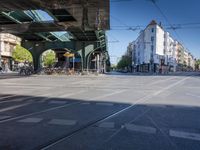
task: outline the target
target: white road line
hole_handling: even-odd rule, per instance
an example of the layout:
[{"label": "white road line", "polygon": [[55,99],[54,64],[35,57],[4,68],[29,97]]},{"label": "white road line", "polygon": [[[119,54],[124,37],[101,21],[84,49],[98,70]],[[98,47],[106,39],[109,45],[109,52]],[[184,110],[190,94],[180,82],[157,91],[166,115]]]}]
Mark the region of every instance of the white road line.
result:
[{"label": "white road line", "polygon": [[[168,86],[165,88],[149,96],[150,95],[141,98],[139,99],[133,104],[113,114],[107,117],[100,121],[99,122],[99,123],[104,122],[109,119],[114,117],[115,116],[116,116],[121,113],[130,109],[137,105],[139,103],[144,102],[157,95],[177,85],[190,78],[191,77],[187,77],[183,79],[169,86]],[[65,138],[64,138],[60,140],[58,140],[58,141],[54,143],[49,145],[46,147],[40,150],[45,150],[65,140]],[[109,95],[111,94],[107,94],[107,95],[102,96],[104,97],[111,96]],[[111,93],[112,96],[113,95],[116,93]],[[125,90],[121,91],[121,92],[125,92],[123,91]],[[96,98],[98,98],[97,96]]]},{"label": "white road line", "polygon": [[59,125],[66,125],[70,126],[78,124],[77,123],[77,121],[75,120],[71,120],[57,119],[53,119],[49,122],[48,123],[48,124]]},{"label": "white road line", "polygon": [[44,113],[55,110],[62,108],[63,108],[73,105],[81,103],[79,102],[74,102],[76,103],[71,103],[64,105],[56,107],[51,108],[36,112],[24,115],[19,116],[4,120],[0,121],[0,123],[3,123],[15,120],[20,119],[22,118],[31,116],[36,115],[43,113]]},{"label": "white road line", "polygon": [[125,124],[124,126],[127,130],[139,132],[147,133],[151,134],[155,134],[156,132],[156,128],[147,126],[143,126],[131,124]]},{"label": "white road line", "polygon": [[177,82],[175,82],[175,83],[168,86],[160,90],[159,90],[152,95],[156,96],[165,91],[181,83],[190,78],[191,77],[185,77],[185,78]]},{"label": "white road line", "polygon": [[22,96],[20,99],[20,97],[16,99],[12,100],[9,100],[0,102],[0,104],[3,103],[15,102],[19,102],[31,99],[35,98],[37,97],[28,96],[24,98]]},{"label": "white road line", "polygon": [[96,100],[108,97],[114,95],[125,92],[126,91],[128,90],[121,90],[119,91],[118,91],[107,94],[104,95],[91,98],[88,100],[94,100],[95,99]]},{"label": "white road line", "polygon": [[26,104],[17,105],[5,108],[1,109],[0,108],[0,113],[3,112],[16,109],[21,107],[29,105],[31,103],[24,103]]},{"label": "white road line", "polygon": [[69,102],[62,100],[64,101],[59,101],[53,100],[48,103],[50,104],[65,104]]},{"label": "white road line", "polygon": [[103,128],[114,128],[115,127],[115,123],[113,122],[103,122],[99,124],[98,127]]},{"label": "white road line", "polygon": [[181,83],[190,78],[191,77],[185,77],[185,78],[179,81],[174,83],[174,84],[168,86],[150,95],[148,95],[138,99],[138,100],[131,105],[125,108],[120,111],[117,111],[119,112],[113,114],[106,118],[101,121],[102,122],[109,119],[114,117],[115,116],[116,116],[121,113],[130,109],[134,107],[138,104],[143,102],[143,103],[147,101],[151,98],[153,98],[153,97],[158,95],[163,92],[171,88],[172,88],[177,85]]},{"label": "white road line", "polygon": [[80,104],[82,105],[90,105],[92,103],[86,102],[82,103]]},{"label": "white road line", "polygon": [[7,119],[11,117],[12,116],[0,116],[0,120]]},{"label": "white road line", "polygon": [[156,84],[164,82],[175,79],[176,78],[178,77],[171,77],[173,78],[163,79],[165,80],[161,79],[159,80],[149,84],[147,84],[147,86],[151,86]]},{"label": "white road line", "polygon": [[44,119],[40,118],[24,118],[26,119],[19,120],[16,122],[29,123],[38,123],[42,121]]},{"label": "white road line", "polygon": [[96,105],[109,106],[113,106],[115,104],[111,103],[107,103],[99,102],[100,103],[96,103]]},{"label": "white road line", "polygon": [[169,133],[170,136],[180,138],[188,139],[193,140],[200,141],[200,134],[196,133],[183,132],[183,131],[170,130]]},{"label": "white road line", "polygon": [[200,96],[195,94],[187,93],[185,94],[188,96],[192,96],[193,97],[200,98]]},{"label": "white road line", "polygon": [[75,94],[80,94],[86,92],[85,90],[82,90],[77,92],[65,94],[60,97],[60,98],[64,97],[62,98],[68,98],[70,96],[77,95]]},{"label": "white road line", "polygon": [[0,100],[8,98],[11,98],[16,96],[18,95],[12,95],[8,96],[0,97]]}]

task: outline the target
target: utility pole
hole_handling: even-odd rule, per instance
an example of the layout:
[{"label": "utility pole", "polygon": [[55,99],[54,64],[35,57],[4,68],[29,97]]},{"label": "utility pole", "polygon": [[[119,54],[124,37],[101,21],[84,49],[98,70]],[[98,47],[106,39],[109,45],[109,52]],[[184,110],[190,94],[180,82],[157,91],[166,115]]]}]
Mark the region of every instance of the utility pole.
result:
[{"label": "utility pole", "polygon": [[73,70],[74,72],[75,62],[75,57],[73,55]]},{"label": "utility pole", "polygon": [[0,33],[0,67],[2,67],[2,63],[1,65],[2,61],[1,53],[2,51],[2,45],[1,47],[2,37]]}]

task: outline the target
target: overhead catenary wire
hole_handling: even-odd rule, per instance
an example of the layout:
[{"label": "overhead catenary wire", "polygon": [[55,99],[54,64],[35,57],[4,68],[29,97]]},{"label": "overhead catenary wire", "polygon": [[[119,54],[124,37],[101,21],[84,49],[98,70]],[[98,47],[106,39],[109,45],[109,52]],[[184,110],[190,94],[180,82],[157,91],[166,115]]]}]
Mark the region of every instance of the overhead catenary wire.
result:
[{"label": "overhead catenary wire", "polygon": [[171,29],[173,29],[173,30],[177,37],[181,42],[182,44],[186,46],[182,39],[176,31],[175,29],[176,29],[173,25],[173,23],[172,25],[168,18],[165,14],[157,4],[156,1],[158,0],[147,0],[149,1],[153,3],[153,4],[161,14],[168,23],[169,24]]}]

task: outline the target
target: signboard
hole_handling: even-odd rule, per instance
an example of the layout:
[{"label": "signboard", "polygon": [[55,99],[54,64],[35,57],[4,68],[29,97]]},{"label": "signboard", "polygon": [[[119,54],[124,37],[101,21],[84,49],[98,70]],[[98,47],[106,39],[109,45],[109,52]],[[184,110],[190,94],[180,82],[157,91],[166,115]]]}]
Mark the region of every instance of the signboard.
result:
[{"label": "signboard", "polygon": [[62,56],[69,57],[74,57],[74,54],[72,53],[67,52]]}]

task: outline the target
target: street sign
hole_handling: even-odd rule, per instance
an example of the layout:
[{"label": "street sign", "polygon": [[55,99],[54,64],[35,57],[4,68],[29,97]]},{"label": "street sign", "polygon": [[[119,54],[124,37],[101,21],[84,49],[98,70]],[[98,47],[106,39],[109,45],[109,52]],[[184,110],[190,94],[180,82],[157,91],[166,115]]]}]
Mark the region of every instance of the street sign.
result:
[{"label": "street sign", "polygon": [[69,57],[74,57],[74,54],[72,53],[67,52],[62,56]]}]

